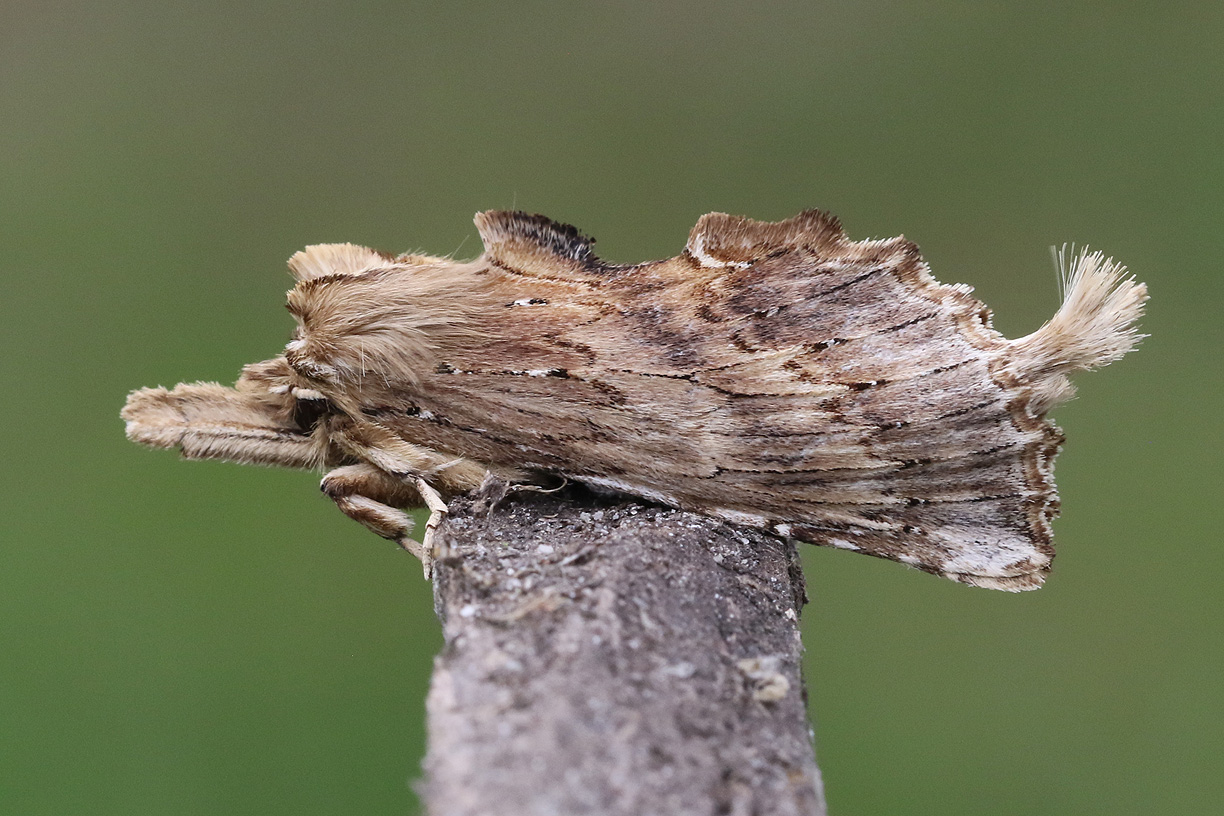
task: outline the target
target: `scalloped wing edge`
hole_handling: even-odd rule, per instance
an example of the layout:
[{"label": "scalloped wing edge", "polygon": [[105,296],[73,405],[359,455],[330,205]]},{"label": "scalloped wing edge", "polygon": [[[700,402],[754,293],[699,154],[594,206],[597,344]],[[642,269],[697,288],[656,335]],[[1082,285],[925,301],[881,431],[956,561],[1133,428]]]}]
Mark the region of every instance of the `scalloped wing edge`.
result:
[{"label": "scalloped wing edge", "polygon": [[804,247],[823,250],[850,243],[838,219],[827,212],[813,209],[804,211],[793,217],[779,222],[768,222],[722,213],[711,213],[701,216],[692,230],[684,251],[702,266],[714,268],[721,267],[745,268],[757,260],[774,252]]}]

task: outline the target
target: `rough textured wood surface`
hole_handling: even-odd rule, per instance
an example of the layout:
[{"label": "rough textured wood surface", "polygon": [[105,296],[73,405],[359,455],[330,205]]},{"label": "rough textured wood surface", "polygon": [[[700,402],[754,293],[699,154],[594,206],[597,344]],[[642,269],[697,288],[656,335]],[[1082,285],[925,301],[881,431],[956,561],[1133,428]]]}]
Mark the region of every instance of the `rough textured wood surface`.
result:
[{"label": "rough textured wood surface", "polygon": [[436,566],[435,599],[447,643],[436,663],[428,704],[430,742],[422,793],[432,816],[547,814],[630,814],[634,816],[702,814],[823,814],[825,810],[801,681],[798,615],[805,592],[793,546],[697,515],[574,491],[502,495],[488,485],[474,498],[456,500],[437,536],[443,555]]}]

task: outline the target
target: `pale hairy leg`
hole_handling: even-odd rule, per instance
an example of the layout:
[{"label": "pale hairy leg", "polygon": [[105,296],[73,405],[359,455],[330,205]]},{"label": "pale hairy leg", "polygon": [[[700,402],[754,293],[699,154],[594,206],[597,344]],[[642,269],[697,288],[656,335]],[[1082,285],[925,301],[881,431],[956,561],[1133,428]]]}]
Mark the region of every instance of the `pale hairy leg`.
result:
[{"label": "pale hairy leg", "polygon": [[[441,522],[448,509],[440,494],[421,477],[416,477],[415,483],[430,512],[422,542],[422,547],[430,555],[431,561],[435,554],[435,546],[433,542],[434,532]],[[431,569],[431,564],[426,564],[426,574],[428,578]]]},{"label": "pale hairy leg", "polygon": [[318,467],[326,456],[327,444],[278,414],[274,406],[254,393],[241,392],[212,383],[179,384],[172,390],[148,388],[132,392],[121,415],[127,421],[127,437],[148,447],[178,449],[186,459],[209,459],[307,469]]}]

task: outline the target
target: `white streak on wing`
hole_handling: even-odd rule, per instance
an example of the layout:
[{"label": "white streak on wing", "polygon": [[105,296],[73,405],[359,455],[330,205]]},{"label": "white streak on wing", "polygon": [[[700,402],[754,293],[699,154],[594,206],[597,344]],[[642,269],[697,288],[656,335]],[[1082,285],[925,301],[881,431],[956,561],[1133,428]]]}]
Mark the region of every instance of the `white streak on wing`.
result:
[{"label": "white streak on wing", "polygon": [[710,268],[736,268],[741,269],[750,266],[751,262],[734,262],[718,260],[712,256],[705,249],[705,234],[698,234],[689,244],[687,248],[690,254],[703,266]]},{"label": "white streak on wing", "polygon": [[767,519],[762,516],[742,511],[722,508],[717,508],[709,511],[709,514],[735,524],[752,527],[763,528],[767,527],[769,523]]},{"label": "white streak on wing", "polygon": [[601,487],[614,492],[637,496],[670,506],[676,506],[676,500],[668,495],[652,489],[606,477],[582,476],[577,479],[583,483],[597,487]]},{"label": "white streak on wing", "polygon": [[1049,565],[1050,558],[1026,543],[1022,543],[1002,549],[967,550],[940,564],[942,571],[982,577],[1008,577],[1031,572],[1036,568],[1041,569]]}]

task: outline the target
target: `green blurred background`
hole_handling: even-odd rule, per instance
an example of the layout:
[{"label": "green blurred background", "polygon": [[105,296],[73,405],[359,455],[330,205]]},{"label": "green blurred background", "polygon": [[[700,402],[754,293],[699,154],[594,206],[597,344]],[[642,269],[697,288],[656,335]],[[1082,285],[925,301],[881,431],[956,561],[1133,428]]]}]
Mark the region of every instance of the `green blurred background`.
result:
[{"label": "green blurred background", "polygon": [[392,249],[477,255],[473,212],[510,206],[549,214],[597,236],[602,256],[624,262],[674,255],[697,216],[712,209],[776,220],[813,205],[836,212],[854,238],[905,234],[919,243],[940,280],[973,284],[1009,337],[1034,330],[1059,302],[1048,245],[1084,241],[1125,261],[1153,292],[1142,350],[1104,372],[1081,377],[1081,397],[1057,413],[1071,441],[1058,466],[1064,505],[1055,575],[1043,591],[1017,596],[970,589],[846,553],[808,548],[807,673],[821,761],[833,814],[1216,814],[1224,800],[1224,657],[1221,576],[1221,222],[1224,217],[1224,4],[1202,3],[466,3],[285,3],[10,0],[0,12],[0,362],[7,403],[0,532],[0,814],[402,814],[416,812],[424,694],[440,635],[417,564],[336,512],[308,474],[179,461],[126,443],[117,414],[128,389],[183,380],[233,380],[242,364],[273,355],[289,337],[284,260],[304,244],[347,240]]}]

